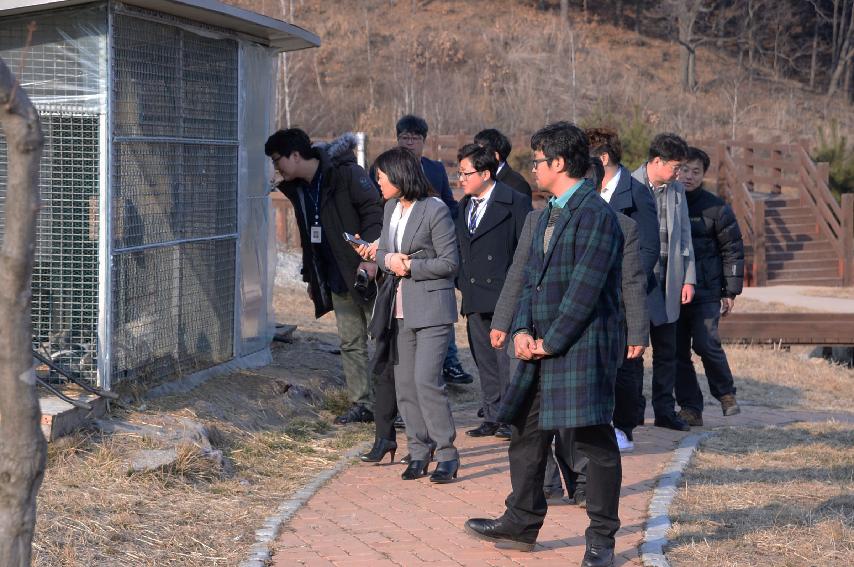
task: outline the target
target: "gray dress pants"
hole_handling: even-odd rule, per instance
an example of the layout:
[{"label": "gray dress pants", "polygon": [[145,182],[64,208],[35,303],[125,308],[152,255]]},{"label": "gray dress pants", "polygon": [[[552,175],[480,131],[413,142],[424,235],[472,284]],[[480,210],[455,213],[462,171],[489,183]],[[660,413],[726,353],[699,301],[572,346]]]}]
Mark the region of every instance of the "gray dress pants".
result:
[{"label": "gray dress pants", "polygon": [[450,337],[451,324],[413,329],[407,328],[403,320],[399,320],[397,342],[398,362],[394,367],[395,383],[398,408],[405,422],[408,447],[412,460],[427,460],[429,456],[429,444],[431,440],[436,444],[436,460],[441,462],[459,458],[454,443],[456,431],[442,375],[442,368]]}]

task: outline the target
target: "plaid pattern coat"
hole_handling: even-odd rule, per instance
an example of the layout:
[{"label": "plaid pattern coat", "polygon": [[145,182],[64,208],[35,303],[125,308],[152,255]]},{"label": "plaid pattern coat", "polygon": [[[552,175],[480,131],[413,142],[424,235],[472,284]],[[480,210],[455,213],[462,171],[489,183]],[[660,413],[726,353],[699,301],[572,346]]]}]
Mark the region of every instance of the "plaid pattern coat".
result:
[{"label": "plaid pattern coat", "polygon": [[532,388],[541,388],[540,428],[544,430],[580,427],[609,423],[613,416],[615,375],[625,351],[625,322],[621,307],[621,269],[624,238],[614,212],[595,191],[590,181],[586,181],[570,199],[557,220],[548,250],[543,251],[543,240],[549,213],[542,214],[537,225],[525,274],[525,281],[512,333],[526,330],[536,338],[544,338],[544,349],[551,354],[540,361],[520,363],[503,399],[498,420],[507,423],[514,422],[525,399]]}]

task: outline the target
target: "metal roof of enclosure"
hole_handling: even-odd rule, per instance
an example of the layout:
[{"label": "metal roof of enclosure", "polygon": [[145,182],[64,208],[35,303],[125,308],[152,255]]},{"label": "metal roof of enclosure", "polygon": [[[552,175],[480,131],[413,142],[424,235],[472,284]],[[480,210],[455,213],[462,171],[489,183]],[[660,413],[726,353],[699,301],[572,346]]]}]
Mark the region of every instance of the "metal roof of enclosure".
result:
[{"label": "metal roof of enclosure", "polygon": [[[250,37],[261,44],[282,51],[293,51],[320,46],[320,37],[295,25],[239,8],[224,4],[215,0],[124,0],[122,3],[179,17],[210,25],[232,30]],[[0,5],[0,17],[90,3],[93,0],[1,0]]]}]

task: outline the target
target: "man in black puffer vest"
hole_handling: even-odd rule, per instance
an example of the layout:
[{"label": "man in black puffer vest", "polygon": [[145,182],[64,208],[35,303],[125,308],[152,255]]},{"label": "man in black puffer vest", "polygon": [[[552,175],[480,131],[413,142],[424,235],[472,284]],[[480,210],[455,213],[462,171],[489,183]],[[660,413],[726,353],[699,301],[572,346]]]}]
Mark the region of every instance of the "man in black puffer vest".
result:
[{"label": "man in black puffer vest", "polygon": [[733,309],[735,297],[741,293],[743,284],[744,254],[742,237],[733,211],[723,200],[702,187],[703,177],[710,164],[709,156],[699,148],[689,147],[687,160],[679,172],[679,180],[685,187],[691,227],[696,269],[696,288],[693,302],[682,307],[678,323],[677,354],[676,399],[680,407],[680,417],[693,426],[702,426],[703,398],[691,358],[691,348],[700,356],[707,376],[710,392],[720,403],[725,417],[740,413],[735,397],[736,390],[730,368],[718,334],[718,324],[721,316],[727,316]]}]

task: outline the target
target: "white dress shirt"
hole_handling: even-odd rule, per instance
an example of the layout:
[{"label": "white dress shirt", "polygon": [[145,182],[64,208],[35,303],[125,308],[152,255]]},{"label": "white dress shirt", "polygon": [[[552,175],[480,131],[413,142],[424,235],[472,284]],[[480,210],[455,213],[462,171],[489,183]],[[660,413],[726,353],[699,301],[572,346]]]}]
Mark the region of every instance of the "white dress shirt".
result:
[{"label": "white dress shirt", "polygon": [[[475,212],[474,210],[474,229],[476,230],[486,211],[492,193],[496,183],[493,183],[492,186],[478,197],[481,201]],[[467,226],[472,227],[472,206],[471,202],[467,208],[466,214]]]},{"label": "white dress shirt", "polygon": [[608,181],[600,194],[605,201],[610,203],[610,201],[614,193],[619,182],[622,171],[621,167],[612,178]]}]

